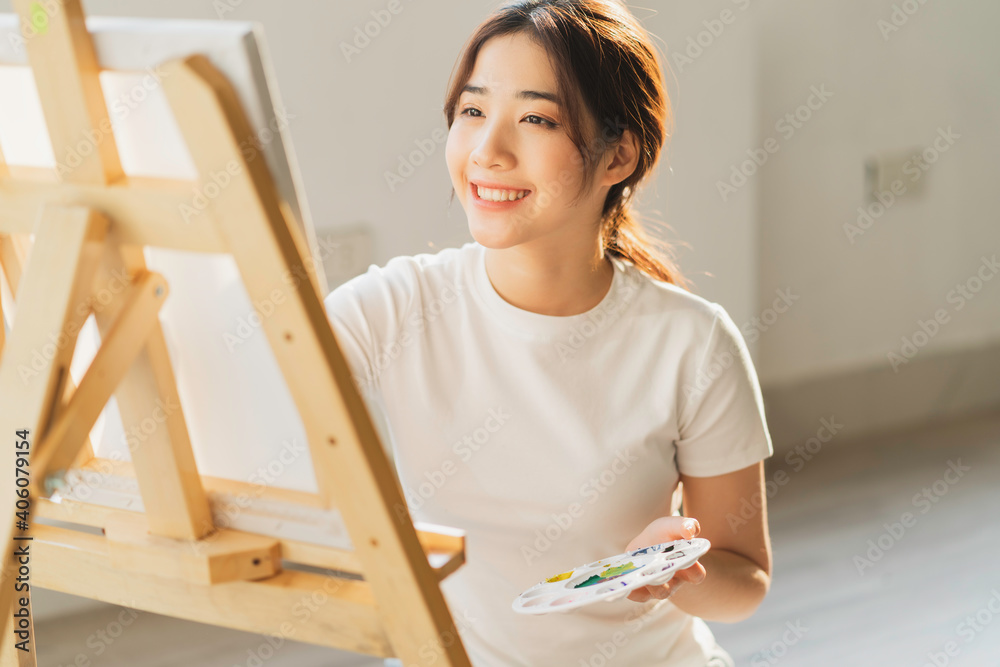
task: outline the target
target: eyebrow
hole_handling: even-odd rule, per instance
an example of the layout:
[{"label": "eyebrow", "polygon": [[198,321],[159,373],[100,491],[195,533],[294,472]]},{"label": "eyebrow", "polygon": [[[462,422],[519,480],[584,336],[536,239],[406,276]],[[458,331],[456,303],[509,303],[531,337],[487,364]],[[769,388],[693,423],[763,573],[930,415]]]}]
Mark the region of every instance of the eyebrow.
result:
[{"label": "eyebrow", "polygon": [[[519,100],[546,100],[561,106],[559,98],[556,94],[530,90],[523,90],[516,93],[515,98]],[[466,85],[461,91],[479,95],[487,96],[491,93],[489,88],[478,86]]]}]

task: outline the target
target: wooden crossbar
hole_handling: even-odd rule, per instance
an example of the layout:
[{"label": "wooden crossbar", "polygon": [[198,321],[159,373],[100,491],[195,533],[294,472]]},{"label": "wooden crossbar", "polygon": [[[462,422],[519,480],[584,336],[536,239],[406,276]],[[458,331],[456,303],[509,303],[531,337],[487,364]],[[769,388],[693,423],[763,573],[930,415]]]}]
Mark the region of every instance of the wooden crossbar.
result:
[{"label": "wooden crossbar", "polygon": [[[205,56],[195,55],[164,64],[164,91],[199,176],[196,182],[124,176],[108,121],[95,52],[79,0],[48,0],[48,27],[28,41],[28,55],[56,160],[85,137],[100,139],[74,169],[45,170],[6,164],[0,154],[0,265],[16,299],[3,305],[14,325],[6,341],[0,340],[0,433],[19,466],[32,468],[30,503],[15,479],[0,480],[0,539],[31,545],[31,584],[149,611],[420,664],[466,667],[470,664],[439,585],[465,562],[464,533],[448,527],[414,526],[398,481],[327,319],[315,262],[290,206],[280,198],[265,159],[243,154],[239,140],[254,133],[234,88]],[[114,394],[125,426],[141,422],[157,404],[181,405],[158,313],[170,291],[164,278],[147,270],[144,247],[231,254],[252,303],[277,303],[261,325],[301,417],[316,478],[317,494],[266,488],[199,474],[182,408],[171,411],[162,427],[130,452],[130,462],[95,458],[87,437],[105,403]],[[217,498],[251,496],[276,507],[338,515],[350,538],[350,548],[216,523]],[[135,488],[119,495],[131,508],[113,507],[80,500],[71,477],[80,471]],[[93,315],[102,342],[78,387],[68,373],[80,328]],[[18,562],[7,548],[0,571],[0,615],[30,608],[30,596],[14,596]],[[192,191],[220,170],[232,177],[192,223],[181,215]],[[0,643],[0,667],[35,664],[33,651],[16,650],[10,619]],[[110,301],[98,303],[93,296],[114,279],[125,285]],[[298,619],[297,605],[321,592],[322,608]],[[22,22],[31,20],[32,0],[13,0]],[[102,536],[73,527],[101,527]],[[32,520],[66,522],[62,527]]]}]

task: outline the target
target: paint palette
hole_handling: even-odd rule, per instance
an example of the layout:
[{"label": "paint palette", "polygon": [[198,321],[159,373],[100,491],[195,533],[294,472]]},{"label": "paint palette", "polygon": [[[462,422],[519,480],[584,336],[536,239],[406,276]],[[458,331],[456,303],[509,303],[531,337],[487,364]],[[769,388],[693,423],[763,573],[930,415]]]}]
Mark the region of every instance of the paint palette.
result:
[{"label": "paint palette", "polygon": [[568,611],[600,600],[614,601],[643,586],[665,584],[679,570],[689,567],[710,548],[710,542],[703,537],[662,543],[631,551],[587,564],[544,580],[526,590],[514,600],[512,607],[515,612],[526,614],[540,614]]}]

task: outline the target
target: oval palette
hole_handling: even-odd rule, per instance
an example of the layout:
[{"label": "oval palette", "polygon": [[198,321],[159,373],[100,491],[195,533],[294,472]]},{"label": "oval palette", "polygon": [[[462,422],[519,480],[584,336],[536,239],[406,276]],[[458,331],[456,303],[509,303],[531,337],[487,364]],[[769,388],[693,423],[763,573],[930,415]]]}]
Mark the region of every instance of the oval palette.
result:
[{"label": "oval palette", "polygon": [[676,571],[689,567],[710,548],[710,542],[702,537],[689,540],[678,540],[649,546],[590,563],[548,578],[526,590],[513,601],[512,607],[515,612],[526,614],[539,614],[568,611],[600,600],[611,601],[616,600],[643,586],[664,584],[671,579]]}]

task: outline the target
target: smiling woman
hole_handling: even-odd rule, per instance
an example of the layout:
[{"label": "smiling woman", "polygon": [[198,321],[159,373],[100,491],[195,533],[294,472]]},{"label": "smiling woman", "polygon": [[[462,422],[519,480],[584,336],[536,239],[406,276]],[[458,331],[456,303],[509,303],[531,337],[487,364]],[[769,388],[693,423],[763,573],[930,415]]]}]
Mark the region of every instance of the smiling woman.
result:
[{"label": "smiling woman", "polygon": [[[467,535],[466,564],[441,583],[454,619],[463,620],[460,636],[474,667],[619,664],[696,667],[733,665],[704,620],[738,622],[754,612],[769,588],[771,567],[762,460],[773,454],[758,381],[743,337],[723,307],[689,292],[665,245],[646,236],[630,206],[638,187],[653,172],[671,127],[659,56],[638,20],[617,0],[524,0],[499,7],[472,35],[458,61],[443,104],[449,127],[445,159],[454,190],[467,215],[474,242],[430,254],[394,258],[337,288],[326,299],[328,314],[356,379],[374,399],[369,407],[385,416],[391,453],[413,520],[461,528]],[[711,549],[665,584],[645,585],[625,597],[543,616],[517,615],[510,606],[523,590],[578,564],[695,535],[710,541]],[[761,498],[760,509],[733,530],[728,522],[748,498]],[[682,499],[685,516],[678,515],[674,498]]]}]

